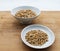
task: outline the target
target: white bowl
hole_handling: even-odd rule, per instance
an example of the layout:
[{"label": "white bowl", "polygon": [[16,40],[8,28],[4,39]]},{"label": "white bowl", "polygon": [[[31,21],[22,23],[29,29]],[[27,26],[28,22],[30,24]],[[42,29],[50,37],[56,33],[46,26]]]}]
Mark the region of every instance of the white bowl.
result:
[{"label": "white bowl", "polygon": [[[24,28],[21,33],[21,38],[24,43],[28,46],[32,48],[38,49],[42,49],[46,48],[50,46],[54,43],[55,39],[54,33],[47,27],[42,25],[36,24],[32,25],[30,25]],[[41,30],[45,32],[46,34],[47,32],[48,38],[48,42],[47,42],[41,46],[34,46],[28,43],[25,38],[27,32],[31,30]]]},{"label": "white bowl", "polygon": [[[39,15],[41,12],[38,8],[30,6],[19,6],[21,7],[17,7],[11,10],[11,14],[17,19],[21,22],[20,23],[24,24],[28,24],[32,22],[32,20],[39,16]],[[16,12],[20,10],[27,10],[25,9],[29,9],[35,12],[36,14],[36,16],[35,17],[27,18],[15,17]]]}]

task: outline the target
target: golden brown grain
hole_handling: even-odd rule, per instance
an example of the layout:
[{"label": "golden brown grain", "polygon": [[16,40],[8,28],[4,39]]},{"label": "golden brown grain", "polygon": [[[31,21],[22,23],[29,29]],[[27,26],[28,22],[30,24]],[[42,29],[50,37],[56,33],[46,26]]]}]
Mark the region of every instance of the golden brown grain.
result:
[{"label": "golden brown grain", "polygon": [[36,13],[31,10],[22,10],[18,11],[15,15],[17,17],[28,18],[35,17],[36,15]]},{"label": "golden brown grain", "polygon": [[32,30],[28,32],[27,32],[25,37],[26,41],[32,45],[39,46],[37,45],[42,45],[48,41],[48,35],[44,32],[40,30]]}]

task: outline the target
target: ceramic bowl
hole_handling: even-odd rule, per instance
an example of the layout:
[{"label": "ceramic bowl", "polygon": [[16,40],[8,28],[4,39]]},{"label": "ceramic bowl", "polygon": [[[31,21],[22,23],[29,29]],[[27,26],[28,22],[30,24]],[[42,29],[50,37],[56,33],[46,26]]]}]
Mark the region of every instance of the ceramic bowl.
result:
[{"label": "ceramic bowl", "polygon": [[[52,33],[52,29],[51,31],[48,27],[42,25],[36,24],[32,24],[34,25],[30,25],[24,28],[21,33],[21,38],[24,43],[28,46],[32,48],[38,49],[42,49],[46,48],[50,46],[54,43],[55,39],[55,36],[53,32]],[[44,32],[48,35],[48,42],[47,42],[44,44],[40,46],[34,46],[28,43],[25,38],[27,32],[31,30],[40,30]]]},{"label": "ceramic bowl", "polygon": [[[24,24],[28,24],[32,22],[32,20],[33,20],[39,16],[41,12],[38,8],[31,6],[21,6],[17,7],[11,10],[11,14],[18,20],[19,20],[20,23]],[[29,9],[35,12],[36,14],[36,16],[34,17],[28,18],[16,17],[15,15],[17,11],[22,10],[26,10]]]}]

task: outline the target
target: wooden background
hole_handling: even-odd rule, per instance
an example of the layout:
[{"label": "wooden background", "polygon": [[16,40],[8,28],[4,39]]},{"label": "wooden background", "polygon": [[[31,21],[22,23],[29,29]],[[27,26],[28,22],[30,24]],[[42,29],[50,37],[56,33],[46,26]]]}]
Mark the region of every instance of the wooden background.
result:
[{"label": "wooden background", "polygon": [[23,28],[27,26],[28,25],[22,25],[11,15],[9,11],[0,11],[0,51],[60,51],[60,12],[56,11],[42,11],[40,16],[36,19],[34,20],[32,24],[41,24],[46,26],[50,28],[54,33],[56,37],[56,39],[53,45],[48,48],[41,50],[32,49],[32,48],[26,46],[22,41],[20,37],[20,34]]}]

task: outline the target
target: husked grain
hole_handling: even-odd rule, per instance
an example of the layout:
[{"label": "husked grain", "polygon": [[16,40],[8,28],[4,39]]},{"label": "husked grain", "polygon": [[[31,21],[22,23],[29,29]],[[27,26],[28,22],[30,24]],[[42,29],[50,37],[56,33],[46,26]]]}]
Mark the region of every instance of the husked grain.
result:
[{"label": "husked grain", "polygon": [[37,45],[42,45],[48,41],[48,35],[44,32],[40,30],[32,30],[28,32],[27,32],[25,37],[26,41],[32,45],[39,46]]},{"label": "husked grain", "polygon": [[35,17],[36,15],[36,13],[34,11],[30,10],[22,10],[18,11],[15,15],[17,17],[28,18]]}]

